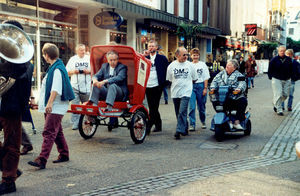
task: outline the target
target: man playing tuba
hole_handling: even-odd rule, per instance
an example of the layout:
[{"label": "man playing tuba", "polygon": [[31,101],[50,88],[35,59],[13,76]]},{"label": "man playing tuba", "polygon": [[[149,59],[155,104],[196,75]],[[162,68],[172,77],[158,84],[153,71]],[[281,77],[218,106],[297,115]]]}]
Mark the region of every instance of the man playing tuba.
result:
[{"label": "man playing tuba", "polygon": [[[29,99],[31,87],[32,65],[28,61],[32,58],[33,52],[33,46],[31,41],[27,35],[21,30],[18,28],[22,28],[21,24],[16,21],[5,21],[4,24],[0,25],[0,55],[2,58],[0,64],[0,81],[2,82],[0,85],[1,90],[0,93],[0,124],[4,132],[4,144],[0,143],[0,168],[2,171],[2,182],[0,185],[0,195],[16,191],[15,181],[21,174],[18,168],[20,154],[21,132],[21,125],[22,113]],[[32,48],[21,48],[25,46],[23,42],[25,40],[29,40],[30,46]],[[16,42],[9,43],[9,40],[18,37],[22,37],[21,40],[15,40]],[[29,51],[32,51],[32,54],[25,54]],[[21,58],[28,55],[28,58]],[[13,37],[4,37],[10,35]]]}]

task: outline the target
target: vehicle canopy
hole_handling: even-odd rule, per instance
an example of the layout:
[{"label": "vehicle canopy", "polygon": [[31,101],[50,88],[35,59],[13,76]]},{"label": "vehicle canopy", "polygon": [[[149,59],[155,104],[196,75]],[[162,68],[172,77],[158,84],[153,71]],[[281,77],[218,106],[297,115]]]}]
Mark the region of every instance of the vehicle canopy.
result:
[{"label": "vehicle canopy", "polygon": [[126,65],[128,69],[127,74],[127,78],[129,94],[129,103],[133,105],[142,104],[144,99],[146,87],[150,72],[151,65],[151,61],[146,58],[141,54],[135,51],[132,47],[120,45],[98,45],[92,47],[90,56],[91,68],[91,72],[92,76],[99,71],[103,63],[107,63],[106,53],[112,50],[117,52],[119,55],[119,62],[124,65]]}]

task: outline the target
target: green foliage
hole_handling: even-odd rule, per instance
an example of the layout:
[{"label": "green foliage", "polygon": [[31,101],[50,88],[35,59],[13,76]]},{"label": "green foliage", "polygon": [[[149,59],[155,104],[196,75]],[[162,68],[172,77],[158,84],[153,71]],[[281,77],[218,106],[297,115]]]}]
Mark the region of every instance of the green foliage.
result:
[{"label": "green foliage", "polygon": [[189,50],[193,47],[192,46],[194,47],[195,43],[195,41],[199,35],[200,33],[201,35],[202,31],[205,27],[205,25],[196,25],[188,23],[182,23],[178,26],[176,34],[180,37],[184,37],[185,39],[184,43],[185,47]]},{"label": "green foliage", "polygon": [[294,41],[293,39],[289,38],[287,38],[287,49],[293,49],[295,53],[296,52],[300,52],[300,40],[298,41]]},{"label": "green foliage", "polygon": [[271,59],[273,56],[273,51],[278,47],[278,43],[274,42],[262,42],[258,47],[257,54],[262,54],[262,58],[265,59]]}]

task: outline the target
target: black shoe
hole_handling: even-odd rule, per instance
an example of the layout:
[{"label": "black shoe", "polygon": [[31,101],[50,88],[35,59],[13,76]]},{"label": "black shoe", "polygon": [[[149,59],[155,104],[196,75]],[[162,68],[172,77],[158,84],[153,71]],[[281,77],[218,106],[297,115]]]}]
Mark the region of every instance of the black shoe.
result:
[{"label": "black shoe", "polygon": [[9,193],[16,192],[16,189],[15,182],[2,182],[0,185],[0,195],[6,194]]},{"label": "black shoe", "polygon": [[65,162],[69,161],[69,157],[63,155],[59,155],[58,159],[53,161],[53,163],[58,163]]},{"label": "black shoe", "polygon": [[160,129],[155,128],[152,132],[162,132],[162,130]]},{"label": "black shoe", "polygon": [[189,135],[187,131],[183,133],[180,132],[180,133],[182,136],[186,136]]},{"label": "black shoe", "polygon": [[28,152],[33,150],[33,149],[32,145],[25,145],[27,146],[23,146],[22,151],[21,149],[20,155],[26,155]]},{"label": "black shoe", "polygon": [[292,108],[288,108],[288,111],[292,111]]},{"label": "black shoe", "polygon": [[278,116],[284,116],[283,112],[280,112],[276,114],[280,115]]},{"label": "black shoe", "polygon": [[174,135],[175,139],[178,140],[180,139],[180,133],[178,132],[177,131]]},{"label": "black shoe", "polygon": [[38,158],[40,157],[37,158],[33,161],[29,161],[28,164],[32,166],[37,167],[40,169],[45,169],[46,164],[47,160],[43,158]]},{"label": "black shoe", "polygon": [[275,107],[273,107],[274,112],[277,112],[277,108]]},{"label": "black shoe", "polygon": [[22,171],[18,169],[17,170],[16,175],[17,173],[17,178],[21,176],[22,175]]},{"label": "black shoe", "polygon": [[168,104],[168,100],[165,100],[165,104]]}]

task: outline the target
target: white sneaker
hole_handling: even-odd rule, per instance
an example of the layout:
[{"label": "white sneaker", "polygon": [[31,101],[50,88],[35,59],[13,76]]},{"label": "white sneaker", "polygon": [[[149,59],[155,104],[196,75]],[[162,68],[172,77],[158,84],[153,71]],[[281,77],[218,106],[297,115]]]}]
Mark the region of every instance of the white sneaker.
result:
[{"label": "white sneaker", "polygon": [[195,131],[195,127],[191,125],[189,127],[189,131]]},{"label": "white sneaker", "polygon": [[238,130],[243,130],[243,127],[239,124],[234,124],[233,127]]},{"label": "white sneaker", "polygon": [[77,124],[73,124],[72,129],[73,130],[77,130],[78,129],[78,125]]},{"label": "white sneaker", "polygon": [[230,129],[233,129],[233,125],[232,122],[229,122],[229,125]]},{"label": "white sneaker", "polygon": [[207,128],[205,123],[202,123],[202,129],[206,129]]}]

